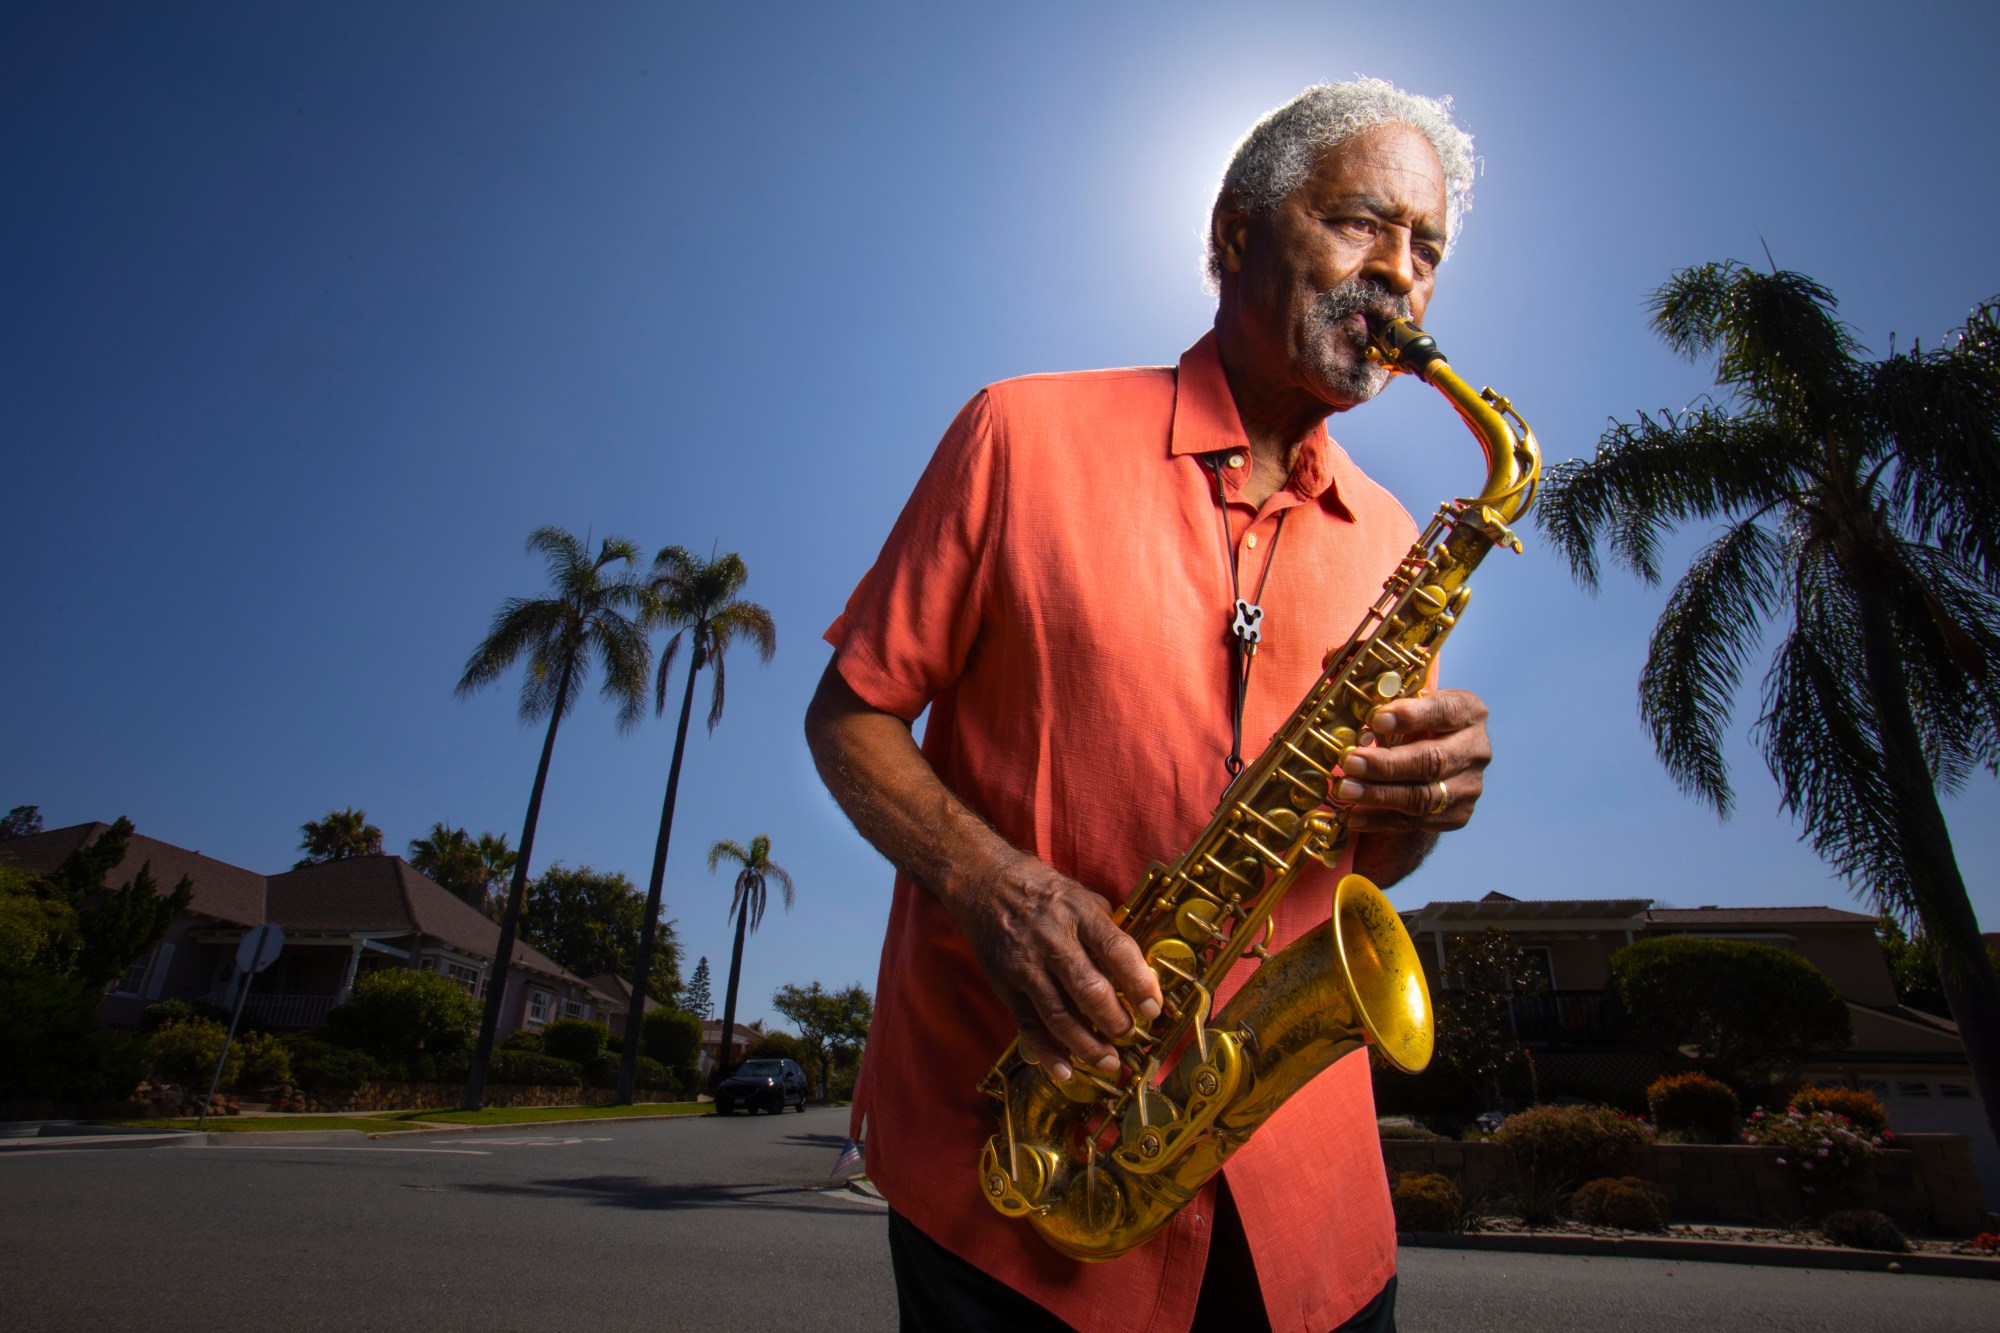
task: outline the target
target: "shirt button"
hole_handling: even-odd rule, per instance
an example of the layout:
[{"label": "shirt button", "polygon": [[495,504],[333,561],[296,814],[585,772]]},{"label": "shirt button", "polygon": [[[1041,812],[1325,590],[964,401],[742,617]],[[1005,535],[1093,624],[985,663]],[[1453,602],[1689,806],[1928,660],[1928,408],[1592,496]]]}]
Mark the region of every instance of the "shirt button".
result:
[{"label": "shirt button", "polygon": [[1244,464],[1244,457],[1239,453],[1231,453],[1226,460],[1227,466],[1233,469],[1241,468]]},{"label": "shirt button", "polygon": [[1245,541],[1246,546],[1254,550],[1258,543],[1257,535],[1253,533],[1246,536]]}]

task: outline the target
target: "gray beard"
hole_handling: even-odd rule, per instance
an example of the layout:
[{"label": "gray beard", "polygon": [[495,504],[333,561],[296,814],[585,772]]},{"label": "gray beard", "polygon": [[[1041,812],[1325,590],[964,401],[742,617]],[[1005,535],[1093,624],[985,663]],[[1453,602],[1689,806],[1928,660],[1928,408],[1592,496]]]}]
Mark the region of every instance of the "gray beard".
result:
[{"label": "gray beard", "polygon": [[[1311,362],[1322,383],[1334,398],[1351,405],[1365,402],[1377,395],[1387,384],[1392,373],[1367,357],[1368,336],[1343,323],[1356,312],[1367,315],[1372,322],[1385,322],[1394,318],[1411,318],[1411,309],[1406,298],[1394,296],[1378,285],[1351,278],[1317,297],[1308,313]],[[1344,364],[1334,357],[1331,338],[1338,338],[1353,349],[1353,357]]]}]

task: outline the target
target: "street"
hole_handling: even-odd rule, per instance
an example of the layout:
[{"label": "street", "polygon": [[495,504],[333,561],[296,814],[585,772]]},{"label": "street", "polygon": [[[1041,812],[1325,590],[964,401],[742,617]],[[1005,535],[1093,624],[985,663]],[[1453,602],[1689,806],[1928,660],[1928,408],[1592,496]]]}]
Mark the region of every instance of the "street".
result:
[{"label": "street", "polygon": [[[894,1329],[895,1307],[880,1205],[828,1188],[825,1178],[845,1140],[846,1112],[817,1108],[803,1115],[687,1118],[291,1146],[250,1134],[216,1146],[0,1153],[0,1327],[23,1330],[134,1327],[170,1330],[257,1326],[290,1329]],[[1992,1330],[2000,1326],[2000,1284],[1896,1275],[1412,1249],[1403,1252],[1399,1325],[1406,1333],[1685,1329]]]}]

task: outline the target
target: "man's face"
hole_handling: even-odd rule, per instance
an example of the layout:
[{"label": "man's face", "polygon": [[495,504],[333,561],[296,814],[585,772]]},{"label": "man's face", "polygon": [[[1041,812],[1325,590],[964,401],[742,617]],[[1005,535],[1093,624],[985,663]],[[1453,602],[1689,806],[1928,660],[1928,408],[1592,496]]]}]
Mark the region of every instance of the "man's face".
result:
[{"label": "man's face", "polygon": [[1269,215],[1257,217],[1219,208],[1216,219],[1225,276],[1224,304],[1233,303],[1252,377],[1271,388],[1304,391],[1337,411],[1373,397],[1387,383],[1388,372],[1365,357],[1369,318],[1404,316],[1421,323],[1444,251],[1447,212],[1445,178],[1435,153],[1421,133],[1404,125],[1379,125],[1322,154],[1317,170]]}]

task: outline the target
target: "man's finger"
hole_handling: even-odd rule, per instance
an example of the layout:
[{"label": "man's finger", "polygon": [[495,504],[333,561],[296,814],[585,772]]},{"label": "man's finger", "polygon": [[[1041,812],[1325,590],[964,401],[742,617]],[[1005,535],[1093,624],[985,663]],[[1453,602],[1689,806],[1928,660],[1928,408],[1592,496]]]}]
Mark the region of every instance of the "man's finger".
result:
[{"label": "man's finger", "polygon": [[1033,1005],[1035,1014],[1059,1048],[1083,1064],[1093,1066],[1103,1073],[1115,1070],[1119,1064],[1115,1048],[1101,1036],[1089,1019],[1080,1013],[1067,991],[1067,979],[1060,987],[1047,978],[1029,988],[1028,997]]},{"label": "man's finger", "polygon": [[[1143,1022],[1149,1022],[1159,1014],[1162,998],[1157,978],[1136,942],[1107,916],[1096,917],[1080,934],[1083,942],[1124,1002],[1119,1008],[1128,1025],[1131,1017],[1125,1013],[1125,1005]],[[1116,1036],[1128,1029],[1121,1025]]]},{"label": "man's finger", "polygon": [[1379,737],[1390,739],[1427,733],[1447,733],[1462,730],[1485,720],[1487,709],[1480,697],[1467,691],[1438,690],[1388,704],[1370,717],[1369,728]]}]

